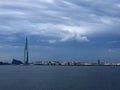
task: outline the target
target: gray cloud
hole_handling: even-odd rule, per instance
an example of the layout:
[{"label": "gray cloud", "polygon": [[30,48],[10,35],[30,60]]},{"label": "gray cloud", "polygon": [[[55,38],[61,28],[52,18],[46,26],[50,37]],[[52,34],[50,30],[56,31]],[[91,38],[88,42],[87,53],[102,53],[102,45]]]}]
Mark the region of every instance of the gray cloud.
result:
[{"label": "gray cloud", "polygon": [[[14,34],[23,33],[26,35],[35,35],[46,36],[54,37],[54,39],[48,39],[48,42],[51,43],[59,42],[63,42],[71,40],[75,40],[79,42],[87,42],[91,40],[88,37],[88,35],[93,35],[97,33],[107,33],[111,32],[115,33],[114,29],[112,28],[119,27],[120,21],[120,9],[119,5],[120,1],[118,0],[105,0],[107,1],[99,0],[95,1],[93,0],[75,0],[77,1],[71,0],[43,0],[45,1],[39,0],[10,0],[12,1],[6,0],[1,0],[0,3],[0,30],[1,34],[7,34],[11,35]],[[115,32],[120,33],[117,28]]]}]

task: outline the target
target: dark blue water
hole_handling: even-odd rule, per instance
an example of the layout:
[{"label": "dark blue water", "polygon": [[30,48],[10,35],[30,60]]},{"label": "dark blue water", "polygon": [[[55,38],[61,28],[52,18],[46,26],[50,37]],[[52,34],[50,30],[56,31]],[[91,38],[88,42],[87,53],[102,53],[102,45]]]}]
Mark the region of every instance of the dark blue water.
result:
[{"label": "dark blue water", "polygon": [[89,66],[0,66],[0,90],[120,90],[120,67],[115,67]]}]

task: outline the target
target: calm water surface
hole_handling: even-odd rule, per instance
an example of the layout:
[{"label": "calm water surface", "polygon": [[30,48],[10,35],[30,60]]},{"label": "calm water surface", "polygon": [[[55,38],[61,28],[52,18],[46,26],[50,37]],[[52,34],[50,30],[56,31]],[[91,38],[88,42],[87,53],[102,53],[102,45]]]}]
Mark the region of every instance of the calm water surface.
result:
[{"label": "calm water surface", "polygon": [[0,90],[120,90],[120,67],[116,67],[94,66],[0,66]]}]

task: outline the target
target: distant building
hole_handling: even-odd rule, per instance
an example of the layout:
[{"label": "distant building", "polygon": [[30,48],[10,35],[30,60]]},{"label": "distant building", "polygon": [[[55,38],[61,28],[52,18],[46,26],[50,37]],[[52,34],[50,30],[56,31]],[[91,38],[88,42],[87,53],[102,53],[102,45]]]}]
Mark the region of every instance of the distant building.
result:
[{"label": "distant building", "polygon": [[6,62],[0,62],[0,65],[10,65],[10,63]]},{"label": "distant building", "polygon": [[19,60],[13,59],[12,62],[13,65],[17,65],[24,64]]},{"label": "distant building", "polygon": [[98,61],[98,65],[102,64],[101,63],[99,59]]},{"label": "distant building", "polygon": [[3,62],[0,62],[0,65],[3,65]]}]

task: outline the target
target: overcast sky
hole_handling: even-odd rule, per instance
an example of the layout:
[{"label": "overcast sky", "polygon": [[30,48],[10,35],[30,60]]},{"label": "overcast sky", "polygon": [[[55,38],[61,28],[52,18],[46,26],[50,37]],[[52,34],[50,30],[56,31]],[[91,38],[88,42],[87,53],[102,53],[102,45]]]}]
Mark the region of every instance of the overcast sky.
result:
[{"label": "overcast sky", "polygon": [[27,36],[29,41],[29,47],[30,61],[47,60],[63,60],[68,61],[66,60],[83,61],[96,61],[99,59],[105,61],[116,62],[120,62],[120,0],[0,0],[0,60],[11,61],[13,57],[14,58],[18,59],[23,60],[24,42],[25,37]]}]

